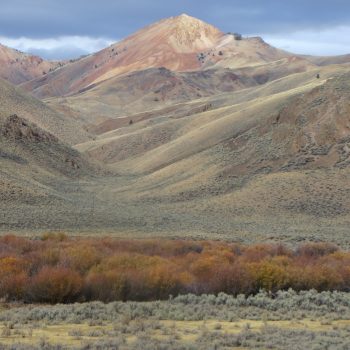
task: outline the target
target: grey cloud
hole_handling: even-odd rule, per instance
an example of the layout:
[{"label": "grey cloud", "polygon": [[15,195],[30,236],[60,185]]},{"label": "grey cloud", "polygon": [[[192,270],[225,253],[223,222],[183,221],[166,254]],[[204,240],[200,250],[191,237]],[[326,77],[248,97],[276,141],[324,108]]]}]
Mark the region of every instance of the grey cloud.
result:
[{"label": "grey cloud", "polygon": [[275,46],[294,53],[317,55],[333,55],[350,54],[350,26],[343,26],[341,27],[329,28],[325,30],[317,31],[312,30],[298,31],[287,34],[282,34],[264,35],[264,39],[269,43]]},{"label": "grey cloud", "polygon": [[60,47],[56,49],[45,49],[31,48],[26,51],[32,55],[36,55],[43,58],[47,60],[58,60],[56,59],[65,60],[74,59],[76,58],[91,53],[89,51],[73,47]]},{"label": "grey cloud", "polygon": [[0,36],[0,41],[7,46],[15,48],[21,51],[41,56],[46,59],[71,59],[86,54],[98,51],[108,46],[114,42],[112,39],[88,37],[84,36],[68,36],[45,39],[37,39],[22,37],[14,39]]},{"label": "grey cloud", "polygon": [[[310,0],[296,0],[292,1],[280,0],[179,0],[170,2],[162,0],[94,0],[2,0],[0,15],[0,36],[15,39],[22,37],[33,39],[51,39],[66,36],[82,36],[96,38],[109,38],[114,40],[123,38],[141,28],[162,18],[187,13],[215,25],[224,31],[237,31],[249,35],[253,34],[275,37],[275,42],[288,47],[295,46],[295,38],[291,37],[288,42],[283,42],[282,38],[286,39],[295,32],[312,31],[316,32],[347,25],[350,21],[350,0]],[[92,48],[77,48],[73,46],[69,48],[55,47],[50,49],[32,46],[32,52],[40,52],[46,57],[66,58],[70,56],[87,52],[91,52]],[[348,47],[347,43],[344,48]]]},{"label": "grey cloud", "polygon": [[61,35],[83,35],[113,37],[123,37],[140,28],[161,18],[186,12],[216,25],[225,31],[236,30],[246,33],[288,31],[296,27],[301,29],[312,28],[324,28],[325,26],[346,24],[350,18],[350,4],[348,0],[314,1],[296,0],[292,1],[272,0],[200,0],[181,0],[170,2],[162,0],[135,0],[123,1],[101,0],[97,1],[85,0],[5,0],[0,13],[0,35],[13,36],[47,37]]}]

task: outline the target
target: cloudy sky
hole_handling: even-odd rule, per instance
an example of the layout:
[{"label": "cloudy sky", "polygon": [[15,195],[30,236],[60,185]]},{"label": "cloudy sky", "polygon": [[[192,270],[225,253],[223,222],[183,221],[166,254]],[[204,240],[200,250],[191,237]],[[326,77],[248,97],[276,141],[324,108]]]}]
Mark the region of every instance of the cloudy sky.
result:
[{"label": "cloudy sky", "polygon": [[226,32],[240,32],[246,35],[259,35],[275,46],[297,53],[321,55],[333,55],[350,53],[350,0],[193,0],[178,0],[169,2],[161,0],[0,0],[0,43],[51,59],[71,58],[96,51],[127,36],[137,30],[160,19],[185,13],[209,22]]}]

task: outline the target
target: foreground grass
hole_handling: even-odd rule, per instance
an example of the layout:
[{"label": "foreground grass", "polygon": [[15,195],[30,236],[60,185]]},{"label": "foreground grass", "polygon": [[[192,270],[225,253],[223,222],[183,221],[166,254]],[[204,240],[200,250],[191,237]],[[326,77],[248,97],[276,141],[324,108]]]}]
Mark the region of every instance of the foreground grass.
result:
[{"label": "foreground grass", "polygon": [[350,295],[346,293],[328,292],[319,293],[312,291],[297,293],[293,291],[277,292],[274,297],[263,292],[247,298],[241,296],[235,297],[223,294],[217,296],[209,295],[198,296],[190,295],[181,296],[167,301],[149,302],[116,302],[105,304],[98,302],[80,304],[45,306],[24,305],[20,306],[8,304],[3,306],[0,316],[0,349],[117,349],[126,350],[181,349],[185,350],[204,349],[350,349]]},{"label": "foreground grass", "polygon": [[1,348],[21,348],[84,349],[94,348],[119,349],[140,349],[142,343],[145,349],[157,348],[166,349],[208,349],[235,348],[239,349],[250,348],[269,348],[286,349],[288,344],[293,344],[293,349],[302,349],[304,345],[310,345],[314,347],[325,348],[329,346],[341,346],[345,348],[350,345],[346,338],[350,336],[350,321],[336,321],[322,322],[306,319],[290,321],[260,321],[242,320],[234,322],[227,322],[218,320],[198,321],[171,321],[133,320],[126,324],[120,323],[104,323],[100,325],[86,324],[71,324],[45,325],[34,327],[21,327],[14,325],[12,329],[5,324],[0,327]]}]

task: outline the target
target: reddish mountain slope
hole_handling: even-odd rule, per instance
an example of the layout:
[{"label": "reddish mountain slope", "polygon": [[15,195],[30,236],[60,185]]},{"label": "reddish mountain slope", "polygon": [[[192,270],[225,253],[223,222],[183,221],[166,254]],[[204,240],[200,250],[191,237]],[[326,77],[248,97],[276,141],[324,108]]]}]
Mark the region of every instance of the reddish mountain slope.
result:
[{"label": "reddish mountain slope", "polygon": [[42,98],[56,96],[70,95],[88,87],[122,74],[145,69],[164,67],[173,71],[191,71],[209,67],[223,60],[230,61],[225,66],[241,67],[256,64],[261,64],[281,59],[290,56],[289,54],[271,47],[259,38],[237,40],[231,35],[225,35],[218,29],[195,18],[185,15],[177,16],[160,21],[141,30],[120,42],[99,52],[24,85],[27,90],[33,92],[35,96]]},{"label": "reddish mountain slope", "polygon": [[0,44],[0,77],[14,84],[19,84],[30,80],[36,78],[41,77],[46,74],[50,72],[63,65],[63,63],[57,62],[52,62],[46,61],[39,57],[26,54],[16,50],[7,47]]}]

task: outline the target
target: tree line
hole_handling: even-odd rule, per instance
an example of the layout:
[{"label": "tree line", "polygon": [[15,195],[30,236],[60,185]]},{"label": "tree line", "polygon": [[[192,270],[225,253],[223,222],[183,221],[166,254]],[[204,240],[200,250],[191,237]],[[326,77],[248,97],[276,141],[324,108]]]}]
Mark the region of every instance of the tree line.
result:
[{"label": "tree line", "polygon": [[228,242],[177,240],[125,240],[110,238],[70,238],[62,234],[48,234],[36,239],[8,235],[0,238],[0,297],[9,301],[56,303],[67,303],[97,300],[106,302],[118,300],[124,301],[131,300],[139,301],[160,300],[183,294],[217,294],[221,292],[233,295],[243,294],[251,295],[263,290],[273,293],[291,288],[297,291],[314,289],[318,291],[333,290],[350,291],[350,254],[329,243],[310,243],[301,245],[294,249],[278,244],[265,244],[243,245]]}]

